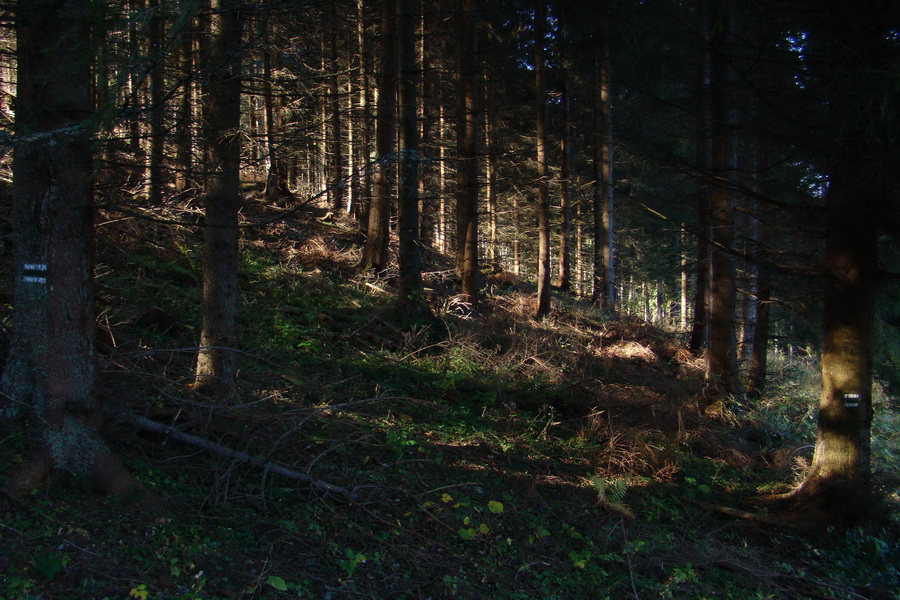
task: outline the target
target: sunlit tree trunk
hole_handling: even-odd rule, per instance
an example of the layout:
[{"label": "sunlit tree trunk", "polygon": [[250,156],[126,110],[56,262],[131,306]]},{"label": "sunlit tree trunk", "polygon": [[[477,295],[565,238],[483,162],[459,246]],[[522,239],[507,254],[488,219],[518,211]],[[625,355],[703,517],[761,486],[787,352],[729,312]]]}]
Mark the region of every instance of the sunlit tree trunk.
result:
[{"label": "sunlit tree trunk", "polygon": [[560,177],[561,181],[560,208],[559,268],[559,289],[565,293],[571,291],[570,247],[571,225],[571,197],[570,166],[572,157],[571,146],[571,98],[571,78],[567,75],[565,79],[562,96],[563,120],[561,141],[562,159]]},{"label": "sunlit tree trunk", "polygon": [[534,72],[535,76],[536,132],[537,188],[538,235],[537,300],[536,320],[544,317],[550,311],[550,239],[548,174],[547,169],[547,123],[545,78],[544,74],[547,12],[547,4],[542,0],[537,0],[535,6]]},{"label": "sunlit tree trunk", "polygon": [[195,375],[195,387],[205,393],[218,396],[233,393],[235,380],[235,347],[237,343],[238,274],[239,268],[238,239],[238,212],[241,204],[239,179],[241,147],[240,133],[241,115],[241,33],[242,25],[241,0],[213,0],[209,53],[207,68],[207,93],[205,97],[207,182],[204,194],[205,225],[204,231],[203,296],[203,317]]},{"label": "sunlit tree trunk", "polygon": [[874,2],[866,10],[834,0],[828,3],[831,32],[831,76],[828,82],[830,121],[834,129],[830,147],[830,182],[826,204],[826,240],[821,391],[816,445],[811,467],[795,498],[815,512],[848,524],[867,516],[871,508],[871,451],[872,393],[875,299],[875,283],[878,256],[877,247],[879,223],[887,211],[891,192],[883,176],[884,158],[897,150],[896,125],[891,136],[891,114],[870,110],[872,103],[886,101],[893,93],[888,80],[872,79],[871,73],[887,73],[892,57],[885,17],[890,1]]},{"label": "sunlit tree trunk", "polygon": [[488,258],[491,269],[496,270],[500,268],[498,254],[498,209],[496,163],[496,153],[494,137],[494,104],[491,100],[491,93],[490,76],[487,76],[484,88],[485,108],[484,112],[485,118],[484,130],[485,164],[485,180],[486,186],[488,229],[487,242]]},{"label": "sunlit tree trunk", "polygon": [[10,350],[1,383],[0,415],[7,417],[21,410],[27,411],[33,451],[29,459],[10,476],[9,484],[12,489],[27,490],[42,484],[54,470],[91,478],[100,491],[119,495],[139,486],[104,445],[98,433],[99,410],[92,391],[95,374],[93,280],[93,191],[91,65],[93,56],[92,29],[96,15],[89,0],[20,0],[16,6],[17,62],[18,66],[12,201],[13,262],[13,308]]},{"label": "sunlit tree trunk", "polygon": [[447,253],[450,249],[447,221],[447,186],[446,145],[444,141],[445,119],[443,102],[438,105],[438,192],[439,200],[438,211],[437,234],[439,242],[438,246],[441,251]]},{"label": "sunlit tree trunk", "polygon": [[373,183],[373,168],[371,164],[372,121],[370,111],[372,103],[370,99],[371,89],[370,80],[371,64],[367,33],[365,5],[363,0],[356,0],[357,24],[356,32],[357,52],[359,57],[360,65],[358,75],[358,122],[359,142],[357,146],[359,155],[357,176],[360,190],[354,206],[354,213],[358,221],[360,232],[365,239],[367,235],[368,223]]},{"label": "sunlit tree trunk", "polygon": [[478,138],[477,107],[477,67],[476,0],[460,0],[459,11],[458,89],[459,115],[457,135],[458,160],[457,181],[457,268],[462,280],[461,296],[463,300],[473,306],[478,302],[478,171],[477,148]]},{"label": "sunlit tree trunk", "polygon": [[[584,297],[584,273],[583,256],[584,232],[583,213],[581,195],[577,194],[575,198],[575,265],[576,293],[578,297]],[[580,181],[576,189],[580,189],[581,186]]]},{"label": "sunlit tree trunk", "polygon": [[[420,91],[420,100],[418,104],[420,131],[419,147],[423,159],[428,160],[433,157],[433,141],[436,118],[434,100],[436,96],[436,76],[432,68],[432,53],[426,50],[426,43],[432,34],[433,21],[432,14],[420,3],[420,12],[417,24],[416,51],[422,74],[419,79]],[[420,172],[418,193],[420,205],[419,237],[424,247],[436,248],[435,231],[435,200],[433,186],[433,177],[425,177],[425,172]]]}]

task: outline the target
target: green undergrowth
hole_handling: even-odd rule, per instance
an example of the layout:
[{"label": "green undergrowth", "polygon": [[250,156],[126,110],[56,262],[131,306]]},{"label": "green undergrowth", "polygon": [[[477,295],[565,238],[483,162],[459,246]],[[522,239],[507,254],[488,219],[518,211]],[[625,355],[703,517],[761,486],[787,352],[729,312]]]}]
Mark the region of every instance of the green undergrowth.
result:
[{"label": "green undergrowth", "polygon": [[[0,599],[436,598],[559,599],[682,598],[899,598],[900,568],[896,532],[887,521],[866,530],[793,529],[751,517],[772,516],[752,498],[788,489],[797,475],[813,432],[814,368],[806,361],[773,360],[769,395],[715,420],[701,415],[696,400],[701,382],[673,336],[638,323],[613,321],[576,300],[556,297],[557,310],[541,324],[530,321],[529,297],[514,292],[486,297],[476,317],[460,311],[436,292],[430,297],[434,318],[409,323],[392,311],[392,288],[385,282],[349,276],[354,256],[336,251],[344,238],[311,225],[278,247],[246,234],[243,244],[239,394],[225,403],[195,396],[190,387],[191,353],[199,323],[196,248],[163,240],[128,247],[128,259],[105,258],[100,274],[100,327],[108,329],[113,347],[102,350],[98,393],[104,401],[346,490],[350,497],[317,489],[112,420],[105,429],[108,442],[156,500],[143,506],[95,496],[86,484],[62,476],[26,498],[0,497]],[[873,446],[880,473],[896,467],[896,413],[882,401]],[[2,463],[15,465],[27,451],[19,432],[2,432]],[[725,514],[709,505],[737,508],[750,518]]]}]

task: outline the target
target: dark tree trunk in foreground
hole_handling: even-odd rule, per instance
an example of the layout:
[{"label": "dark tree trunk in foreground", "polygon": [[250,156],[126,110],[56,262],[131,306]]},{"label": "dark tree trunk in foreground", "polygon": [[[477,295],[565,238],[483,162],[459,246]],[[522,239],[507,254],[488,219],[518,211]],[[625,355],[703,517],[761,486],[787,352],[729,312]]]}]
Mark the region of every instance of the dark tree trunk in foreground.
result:
[{"label": "dark tree trunk in foreground", "polygon": [[410,315],[423,315],[430,312],[425,300],[421,269],[420,242],[418,234],[419,220],[419,198],[418,194],[419,168],[419,155],[417,109],[417,97],[418,75],[416,59],[413,12],[413,0],[397,0],[399,7],[398,33],[400,66],[400,120],[401,154],[399,164],[398,204],[399,270],[398,307]]},{"label": "dark tree trunk in foreground", "polygon": [[891,132],[890,114],[872,109],[893,94],[891,80],[876,75],[889,72],[891,57],[886,14],[892,10],[890,0],[874,3],[865,10],[836,0],[829,3],[831,24],[832,72],[829,83],[830,117],[835,133],[830,146],[830,182],[826,207],[827,211],[822,366],[822,382],[815,453],[809,473],[793,498],[814,514],[849,524],[866,517],[871,507],[870,435],[873,412],[872,401],[873,356],[878,224],[887,211],[888,189],[883,176],[884,157],[896,155],[896,128]]},{"label": "dark tree trunk in foreground", "polygon": [[457,269],[461,277],[461,295],[463,300],[474,307],[478,300],[478,166],[477,154],[478,134],[477,109],[477,65],[476,0],[460,0],[459,14],[458,79],[458,111],[457,144],[458,152],[457,191]]},{"label": "dark tree trunk in foreground", "polygon": [[546,148],[547,142],[546,90],[544,81],[547,5],[541,0],[537,0],[535,14],[534,66],[535,77],[536,133],[537,182],[538,236],[538,259],[537,278],[538,288],[537,295],[538,303],[535,319],[543,318],[550,311],[550,244],[549,197]]},{"label": "dark tree trunk in foreground", "polygon": [[362,252],[361,266],[365,269],[370,268],[376,274],[380,274],[387,268],[392,184],[394,169],[394,147],[396,100],[396,84],[398,65],[396,30],[396,0],[382,0],[381,32],[382,44],[382,54],[378,85],[378,98],[376,110],[376,147],[377,163],[373,189],[373,196],[370,203],[366,241]]},{"label": "dark tree trunk in foreground", "polygon": [[735,324],[736,304],[736,281],[734,259],[730,252],[734,244],[734,201],[729,187],[732,176],[732,134],[729,120],[728,75],[724,46],[727,42],[727,23],[731,16],[723,13],[721,0],[713,0],[711,13],[713,34],[710,41],[712,45],[710,90],[711,112],[711,166],[710,217],[712,248],[711,254],[708,356],[707,377],[718,392],[728,395],[737,393],[740,389],[737,367],[737,348]]},{"label": "dark tree trunk in foreground", "polygon": [[[710,151],[709,128],[711,120],[709,95],[711,64],[711,50],[708,43],[702,53],[697,93],[696,138],[697,190],[697,259],[695,277],[695,292],[693,300],[693,321],[689,347],[691,353],[698,354],[706,347],[708,334],[709,286],[711,247],[710,238]],[[708,19],[706,20],[706,35],[710,35]]]},{"label": "dark tree trunk in foreground", "polygon": [[13,212],[14,252],[13,313],[10,354],[2,377],[2,391],[12,403],[0,407],[5,417],[21,410],[28,416],[33,452],[29,460],[9,478],[12,489],[27,490],[42,484],[54,470],[92,478],[99,491],[120,495],[140,486],[102,443],[98,431],[98,407],[91,393],[95,375],[92,251],[93,226],[92,191],[93,166],[91,133],[88,120],[93,110],[90,91],[92,4],[89,0],[21,0],[16,6],[18,82],[15,129],[16,141],[13,169]]},{"label": "dark tree trunk in foreground", "polygon": [[225,395],[233,392],[235,376],[235,348],[237,340],[238,273],[239,267],[238,240],[238,213],[240,206],[240,100],[241,88],[240,69],[241,27],[240,0],[214,0],[208,70],[208,86],[205,104],[207,157],[206,161],[207,185],[204,197],[205,214],[203,284],[203,320],[196,369],[196,387],[209,395]]}]

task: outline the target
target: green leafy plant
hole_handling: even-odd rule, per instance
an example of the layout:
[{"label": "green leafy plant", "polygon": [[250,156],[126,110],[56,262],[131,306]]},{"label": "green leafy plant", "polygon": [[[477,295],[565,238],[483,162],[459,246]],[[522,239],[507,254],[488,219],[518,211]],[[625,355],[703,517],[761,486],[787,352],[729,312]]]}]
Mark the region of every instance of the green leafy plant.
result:
[{"label": "green leafy plant", "polygon": [[620,478],[616,479],[610,479],[600,476],[595,476],[590,479],[591,486],[597,494],[597,505],[605,509],[619,514],[629,519],[634,519],[634,514],[632,509],[623,502],[629,487],[628,481]]},{"label": "green leafy plant", "polygon": [[356,552],[349,547],[346,547],[345,554],[346,560],[341,562],[343,569],[348,577],[352,577],[359,565],[367,562],[367,557],[362,552]]}]

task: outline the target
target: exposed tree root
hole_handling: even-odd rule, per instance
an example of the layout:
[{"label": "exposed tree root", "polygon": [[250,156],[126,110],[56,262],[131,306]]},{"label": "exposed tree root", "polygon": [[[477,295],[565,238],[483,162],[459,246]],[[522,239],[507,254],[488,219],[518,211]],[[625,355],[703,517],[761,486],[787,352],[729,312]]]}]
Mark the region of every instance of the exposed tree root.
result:
[{"label": "exposed tree root", "polygon": [[711,511],[735,518],[762,523],[767,525],[779,527],[796,528],[795,524],[773,516],[750,512],[688,498],[684,498],[685,501]]},{"label": "exposed tree root", "polygon": [[869,487],[860,482],[844,481],[831,481],[812,473],[795,489],[772,500],[800,519],[816,523],[827,523],[841,527],[851,527],[861,525],[874,515],[877,500],[873,496]]},{"label": "exposed tree root", "polygon": [[[156,498],[125,468],[117,457],[108,451],[95,454],[90,473],[92,484],[98,493],[123,499],[129,499],[142,504],[156,504]],[[11,494],[20,496],[49,484],[66,471],[55,468],[55,463],[48,449],[44,448],[36,451],[10,474],[8,487]]]},{"label": "exposed tree root", "polygon": [[37,451],[11,472],[8,485],[9,489],[13,494],[22,495],[46,485],[51,479],[53,462],[48,451]]},{"label": "exposed tree root", "polygon": [[122,464],[118,457],[111,453],[105,452],[96,456],[91,472],[91,477],[95,490],[102,494],[119,498],[141,497],[141,501],[148,495],[146,489],[141,482],[134,477]]}]

